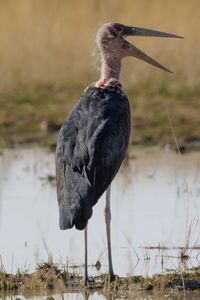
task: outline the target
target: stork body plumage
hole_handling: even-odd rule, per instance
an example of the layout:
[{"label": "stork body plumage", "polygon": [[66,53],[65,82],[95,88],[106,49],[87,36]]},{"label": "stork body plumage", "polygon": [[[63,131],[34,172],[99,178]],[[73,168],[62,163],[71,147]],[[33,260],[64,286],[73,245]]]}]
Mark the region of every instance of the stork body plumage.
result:
[{"label": "stork body plumage", "polygon": [[64,124],[59,134],[57,149],[57,180],[59,184],[57,191],[58,195],[60,218],[59,224],[61,229],[73,228],[74,224],[77,229],[81,230],[85,228],[89,219],[92,214],[92,208],[111,183],[120,167],[125,155],[128,145],[130,134],[130,111],[128,99],[119,87],[113,81],[112,85],[101,87],[89,87],[72,111],[68,119]]},{"label": "stork body plumage", "polygon": [[97,31],[97,43],[101,58],[101,76],[99,80],[88,87],[62,127],[59,134],[56,153],[57,196],[59,207],[59,224],[61,229],[68,229],[74,226],[80,230],[85,229],[85,285],[88,281],[87,264],[87,225],[88,221],[92,215],[92,209],[102,195],[106,190],[106,198],[105,215],[108,247],[109,277],[111,280],[115,277],[113,272],[111,252],[110,221],[111,217],[110,208],[110,186],[113,179],[117,173],[124,158],[128,145],[130,134],[130,112],[129,103],[119,80],[121,67],[121,60],[128,56],[133,56],[168,72],[170,71],[124,39],[125,36],[152,36],[180,38],[180,36],[147,29],[127,26],[117,23],[106,23]]}]

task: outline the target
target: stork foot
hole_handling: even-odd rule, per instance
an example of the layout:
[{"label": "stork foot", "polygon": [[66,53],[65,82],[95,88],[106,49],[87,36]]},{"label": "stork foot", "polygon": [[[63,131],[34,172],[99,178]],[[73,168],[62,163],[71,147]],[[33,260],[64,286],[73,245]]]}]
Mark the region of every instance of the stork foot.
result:
[{"label": "stork foot", "polygon": [[88,279],[90,278],[86,277],[84,279],[84,286],[85,286],[89,285],[92,281]]},{"label": "stork foot", "polygon": [[112,282],[115,281],[115,280],[118,276],[113,273],[112,274],[108,274],[108,282]]}]

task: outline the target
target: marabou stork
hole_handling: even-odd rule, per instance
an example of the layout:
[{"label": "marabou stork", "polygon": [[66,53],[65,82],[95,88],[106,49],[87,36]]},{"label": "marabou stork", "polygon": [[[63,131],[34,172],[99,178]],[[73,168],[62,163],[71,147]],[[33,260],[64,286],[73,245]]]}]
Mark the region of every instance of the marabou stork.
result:
[{"label": "marabou stork", "polygon": [[68,118],[61,128],[58,138],[56,153],[57,196],[59,207],[59,225],[61,230],[71,228],[75,225],[77,229],[81,230],[85,229],[85,285],[88,281],[87,262],[87,224],[92,215],[93,207],[106,190],[106,199],[105,214],[108,249],[109,275],[111,281],[115,276],[113,270],[111,252],[110,219],[111,221],[110,204],[110,189],[111,183],[117,173],[124,158],[128,146],[131,128],[129,103],[119,80],[122,58],[129,56],[133,56],[166,71],[171,73],[171,71],[164,67],[124,39],[127,36],[148,36],[182,38],[176,35],[147,29],[127,26],[117,23],[106,23],[98,30],[96,39],[101,58],[101,75],[100,80],[92,84],[85,90],[83,95],[70,114]]}]

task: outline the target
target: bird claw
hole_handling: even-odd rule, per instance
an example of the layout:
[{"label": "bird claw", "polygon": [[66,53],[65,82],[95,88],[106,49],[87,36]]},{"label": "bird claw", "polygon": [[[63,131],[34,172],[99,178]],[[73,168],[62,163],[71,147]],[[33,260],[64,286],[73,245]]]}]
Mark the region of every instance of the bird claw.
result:
[{"label": "bird claw", "polygon": [[108,282],[112,282],[115,281],[115,280],[118,276],[113,273],[114,274],[108,274]]},{"label": "bird claw", "polygon": [[90,285],[92,283],[91,279],[90,281],[88,277],[87,277],[85,278],[84,279],[84,286]]}]

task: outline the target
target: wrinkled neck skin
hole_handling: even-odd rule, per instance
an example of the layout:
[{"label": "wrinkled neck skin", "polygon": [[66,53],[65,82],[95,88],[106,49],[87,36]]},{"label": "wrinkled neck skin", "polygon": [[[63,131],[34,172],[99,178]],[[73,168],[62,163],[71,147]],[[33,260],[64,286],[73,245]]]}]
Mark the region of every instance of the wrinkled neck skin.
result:
[{"label": "wrinkled neck skin", "polygon": [[109,79],[116,79],[118,82],[119,80],[121,68],[121,58],[117,57],[113,55],[112,57],[108,55],[102,54],[101,57],[101,75],[100,79],[96,84],[96,86],[101,87],[103,87]]},{"label": "wrinkled neck skin", "polygon": [[101,80],[105,80],[107,81],[111,78],[115,78],[116,80],[120,80],[119,79],[121,68],[121,59],[117,57],[104,56],[106,57],[102,57],[101,75]]}]

